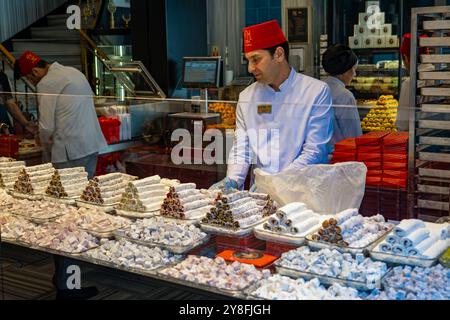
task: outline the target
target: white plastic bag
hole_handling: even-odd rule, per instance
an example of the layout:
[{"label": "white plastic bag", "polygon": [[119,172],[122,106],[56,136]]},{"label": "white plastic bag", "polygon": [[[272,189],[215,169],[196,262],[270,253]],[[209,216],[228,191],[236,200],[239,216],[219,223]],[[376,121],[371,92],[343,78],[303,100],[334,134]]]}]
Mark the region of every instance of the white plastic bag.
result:
[{"label": "white plastic bag", "polygon": [[294,170],[273,175],[268,174],[259,169],[255,169],[255,179],[258,192],[270,194],[279,204],[283,206],[293,202],[302,202],[306,204],[309,209],[321,214],[336,214],[350,208],[359,208],[364,197],[367,168],[363,163],[355,162],[349,162],[333,165],[320,165],[310,166],[304,169]]}]

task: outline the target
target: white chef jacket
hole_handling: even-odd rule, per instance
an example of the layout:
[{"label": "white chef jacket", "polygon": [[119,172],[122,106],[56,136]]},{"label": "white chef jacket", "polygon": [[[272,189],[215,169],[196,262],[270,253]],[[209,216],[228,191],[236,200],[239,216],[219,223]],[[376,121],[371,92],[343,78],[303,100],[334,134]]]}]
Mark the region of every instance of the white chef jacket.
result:
[{"label": "white chef jacket", "polygon": [[280,91],[276,92],[272,87],[256,82],[241,93],[237,109],[237,127],[233,144],[228,161],[228,177],[238,182],[241,187],[244,183],[251,164],[269,174],[273,174],[294,168],[302,168],[310,165],[327,163],[328,145],[333,135],[333,113],[331,107],[332,101],[329,88],[324,82],[297,73],[292,69],[288,78],[280,87]]},{"label": "white chef jacket", "polygon": [[345,85],[342,81],[335,77],[328,77],[323,81],[328,84],[330,89],[333,102],[334,124],[334,133],[330,145],[331,149],[337,143],[348,138],[353,138],[361,136],[363,134],[361,126],[361,122],[354,95],[349,90],[345,88]]},{"label": "white chef jacket", "polygon": [[76,160],[97,153],[107,145],[99,124],[94,106],[93,93],[89,84],[84,75],[79,71],[71,67],[63,66],[55,62],[49,68],[47,75],[39,82],[37,86],[39,109],[39,126],[41,141],[44,145],[52,138],[54,143],[51,147],[51,157],[52,163],[59,163],[71,160]]}]

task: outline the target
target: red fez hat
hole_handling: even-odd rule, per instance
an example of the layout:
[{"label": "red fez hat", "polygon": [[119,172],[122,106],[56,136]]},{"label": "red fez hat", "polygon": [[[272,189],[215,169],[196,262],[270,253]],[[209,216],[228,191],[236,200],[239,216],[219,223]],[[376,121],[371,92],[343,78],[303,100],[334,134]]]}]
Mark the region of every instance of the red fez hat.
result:
[{"label": "red fez hat", "polygon": [[32,70],[42,59],[31,51],[27,51],[22,54],[22,55],[17,61],[18,64],[20,69],[21,76],[25,76],[29,74]]},{"label": "red fez hat", "polygon": [[[408,33],[403,35],[402,44],[400,49],[400,53],[405,56],[410,57],[411,47],[411,37],[412,37],[410,33]],[[427,48],[423,48],[423,47],[419,49],[419,53],[422,54],[427,54],[429,53],[429,49]],[[429,36],[425,35],[420,35],[420,38],[426,38]]]},{"label": "red fez hat", "polygon": [[278,24],[277,20],[273,20],[260,24],[248,27],[243,29],[244,43],[244,53],[252,52],[253,51],[271,48],[277,45],[287,42],[282,30]]}]

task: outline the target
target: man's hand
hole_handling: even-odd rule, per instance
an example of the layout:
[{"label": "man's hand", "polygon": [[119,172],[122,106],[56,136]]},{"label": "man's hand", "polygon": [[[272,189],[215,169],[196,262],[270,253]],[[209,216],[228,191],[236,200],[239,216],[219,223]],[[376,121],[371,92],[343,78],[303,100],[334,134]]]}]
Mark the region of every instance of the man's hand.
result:
[{"label": "man's hand", "polygon": [[25,128],[28,132],[34,135],[36,135],[38,131],[38,125],[35,123],[31,121],[30,121],[26,123]]},{"label": "man's hand", "polygon": [[238,183],[234,180],[231,179],[227,177],[227,178],[224,179],[215,184],[209,188],[210,191],[219,190],[225,191],[234,189],[237,190],[239,189]]}]

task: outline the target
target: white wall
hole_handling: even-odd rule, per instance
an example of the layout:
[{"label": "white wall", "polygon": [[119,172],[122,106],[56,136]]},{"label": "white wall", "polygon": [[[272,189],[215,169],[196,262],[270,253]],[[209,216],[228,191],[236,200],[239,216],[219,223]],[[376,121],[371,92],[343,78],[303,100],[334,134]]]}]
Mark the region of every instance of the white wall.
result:
[{"label": "white wall", "polygon": [[61,5],[68,1],[66,0],[0,0],[0,43],[12,37],[19,32],[23,30]]}]

